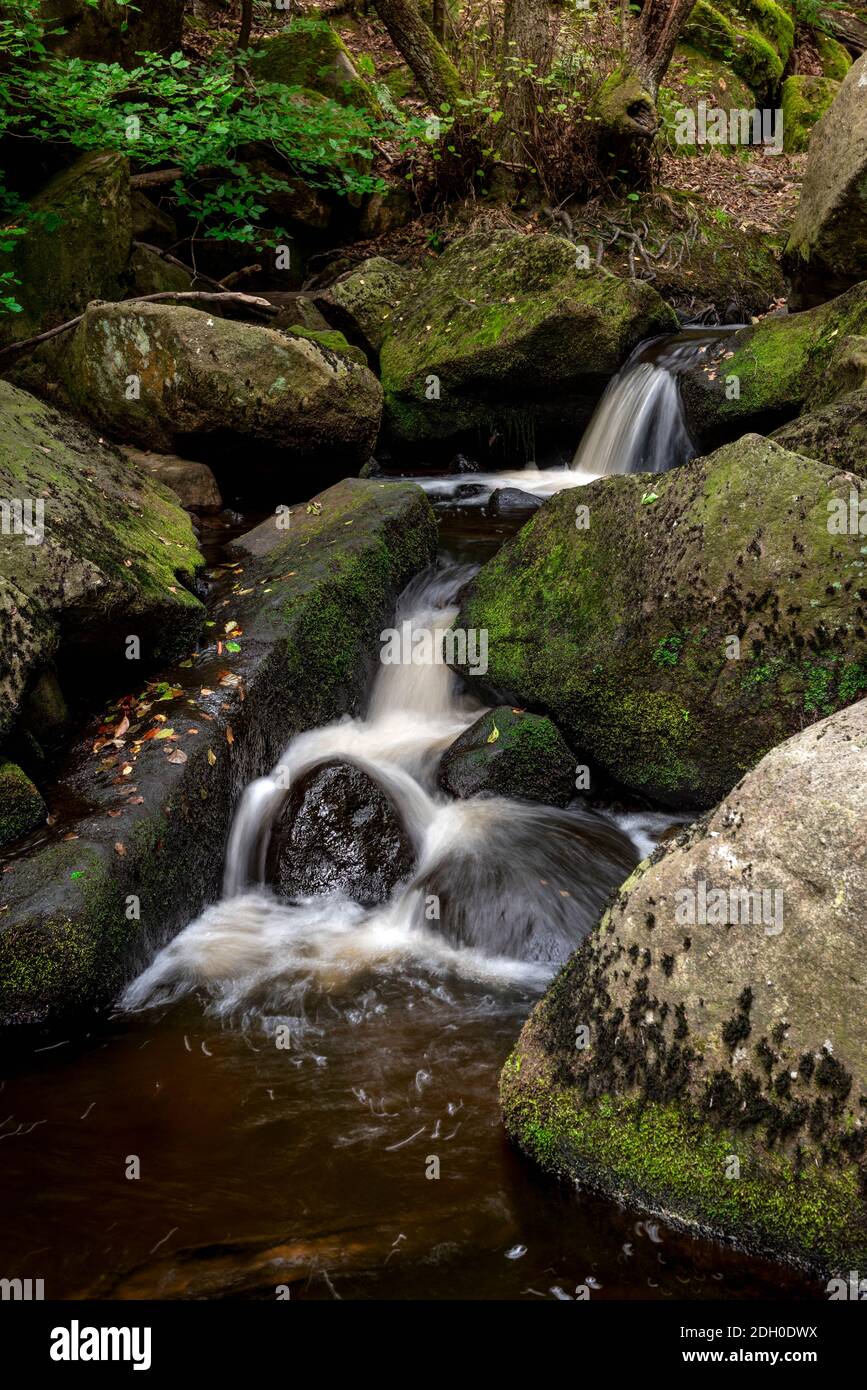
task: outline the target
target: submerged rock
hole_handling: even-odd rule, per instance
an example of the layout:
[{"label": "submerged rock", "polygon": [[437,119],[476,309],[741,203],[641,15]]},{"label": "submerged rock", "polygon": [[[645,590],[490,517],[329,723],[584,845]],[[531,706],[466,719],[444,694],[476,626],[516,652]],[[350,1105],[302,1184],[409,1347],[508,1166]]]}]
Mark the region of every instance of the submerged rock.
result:
[{"label": "submerged rock", "polygon": [[28,776],[15,764],[0,757],[0,848],[22,837],[44,821],[46,814],[46,807],[41,795]]},{"label": "submerged rock", "polygon": [[201,632],[205,609],[191,590],[202,561],[189,518],[172,493],[129,466],[119,453],[74,421],[6,382],[0,382],[0,499],[4,516],[0,535],[0,616],[4,637],[0,653],[0,735],[10,727],[24,689],[56,658],[62,681],[130,680],[127,640],[132,633],[139,641],[139,659],[149,669],[187,653]]},{"label": "submerged rock", "polygon": [[565,807],[574,795],[574,757],[554,724],[548,718],[502,706],[485,713],[447,749],[441,760],[439,778],[441,786],[452,795],[463,799],[483,793],[532,800]]},{"label": "submerged rock", "polygon": [[466,235],[424,269],[380,353],[385,402],[385,425],[398,445],[471,441],[492,436],[527,438],[531,426],[573,430],[586,419],[607,382],[641,339],[678,327],[675,313],[648,284],[621,279],[595,267],[587,272],[576,270],[576,247],[562,237],[501,232]]},{"label": "submerged rock", "polygon": [[[131,711],[131,728],[120,736],[122,746],[93,752],[94,730],[71,751],[56,775],[65,803],[88,808],[72,825],[78,839],[64,839],[68,819],[36,851],[16,858],[3,878],[3,903],[9,910],[0,915],[0,1023],[37,1023],[89,1012],[106,1004],[152,952],[220,896],[224,854],[232,812],[249,781],[270,771],[292,735],[360,708],[397,595],[413,575],[432,561],[436,546],[436,521],[423,491],[416,486],[349,479],[319,495],[310,511],[300,507],[289,531],[274,526],[243,559],[243,584],[234,571],[215,590],[211,607],[221,636],[230,617],[236,634],[219,654],[214,644],[173,669],[159,705]],[[173,730],[174,738],[144,738],[148,728]],[[174,637],[172,618],[165,619],[166,637]]]},{"label": "submerged rock", "polygon": [[861,83],[867,68],[867,55],[863,55],[850,67],[829,110],[814,128],[798,208],[784,255],[784,267],[792,282],[791,308],[802,308],[821,303],[867,277],[867,237],[864,230],[867,213],[867,122]]},{"label": "submerged rock", "polygon": [[355,472],[369,456],[378,431],[382,394],[378,381],[367,368],[300,333],[287,335],[265,327],[216,318],[192,308],[154,304],[91,305],[77,330],[61,367],[70,395],[103,429],[148,449],[183,453],[183,444],[193,436],[201,446],[224,450],[229,443],[270,450],[275,459],[321,466],[332,477],[344,470]]},{"label": "submerged rock", "polygon": [[10,252],[0,254],[0,271],[12,272],[17,282],[11,288],[22,307],[22,312],[0,316],[0,344],[23,339],[70,319],[82,311],[90,300],[120,295],[132,241],[128,162],[117,153],[92,152],[77,159],[69,168],[56,175],[30,203],[30,211],[36,216]]},{"label": "submerged rock", "polygon": [[399,882],[411,876],[415,862],[415,849],[390,801],[374,780],[360,769],[346,764],[330,764],[314,770],[293,787],[271,837],[267,879],[285,897],[312,896],[328,892],[340,893],[366,907],[386,902]]},{"label": "submerged rock", "polygon": [[756,1251],[791,1259],[823,1273],[845,1271],[867,1260],[867,1049],[863,911],[867,882],[862,791],[867,775],[867,700],[797,734],[767,755],[714,812],[641,863],[534,1012],[502,1074],[501,1093],[506,1126],[524,1150],[545,1167],[684,1225]]},{"label": "submerged rock", "polygon": [[712,806],[765,752],[805,724],[849,703],[867,688],[867,587],[864,583],[863,536],[831,532],[832,507],[847,514],[855,479],[756,436],[749,436],[667,474],[611,477],[556,495],[480,571],[466,592],[456,627],[488,632],[488,673],[464,671],[483,690],[498,689],[517,703],[548,711],[571,743],[620,783],[667,805]]}]

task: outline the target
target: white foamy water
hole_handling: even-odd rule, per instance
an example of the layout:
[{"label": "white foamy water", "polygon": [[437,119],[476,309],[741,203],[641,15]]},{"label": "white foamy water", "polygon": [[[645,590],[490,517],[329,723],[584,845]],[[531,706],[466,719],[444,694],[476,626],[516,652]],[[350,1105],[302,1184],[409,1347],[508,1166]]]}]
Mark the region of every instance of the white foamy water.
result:
[{"label": "white foamy water", "polygon": [[[202,988],[216,1012],[284,1016],[293,996],[306,999],[372,975],[455,977],[493,986],[511,984],[538,989],[596,921],[610,889],[622,881],[671,817],[647,815],[624,820],[598,814],[578,801],[566,810],[498,797],[454,800],[436,784],[441,752],[485,711],[483,704],[463,690],[445,663],[381,665],[364,719],[347,718],[293,738],[273,772],[248,786],[234,820],[227,850],[224,896],[174,939],[126,990],[122,1005],[131,1010],[168,1002]],[[411,880],[397,886],[389,902],[369,910],[339,895],[283,900],[263,883],[272,827],[292,786],[319,764],[348,761],[366,771],[390,798],[416,848],[416,865]],[[394,622],[409,618],[415,629],[426,628],[442,636],[456,616],[456,594],[472,575],[472,567],[451,565],[419,577],[404,594]],[[441,918],[429,921],[425,906],[434,897],[442,906]]]}]

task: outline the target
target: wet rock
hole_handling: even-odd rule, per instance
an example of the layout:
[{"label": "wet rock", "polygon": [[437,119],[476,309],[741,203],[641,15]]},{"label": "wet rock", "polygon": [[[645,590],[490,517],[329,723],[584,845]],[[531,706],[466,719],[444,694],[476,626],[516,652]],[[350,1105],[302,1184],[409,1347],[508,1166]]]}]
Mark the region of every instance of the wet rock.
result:
[{"label": "wet rock", "polygon": [[375,257],[364,262],[340,277],[329,287],[315,295],[317,305],[326,317],[352,341],[360,346],[374,360],[399,317],[415,279],[411,272],[381,257]]},{"label": "wet rock", "polygon": [[542,505],[542,498],[517,488],[501,488],[494,491],[491,495],[488,505],[489,514],[493,517],[513,516],[532,513]]},{"label": "wet rock", "polygon": [[[463,670],[483,691],[497,689],[516,703],[549,712],[567,738],[618,782],[666,805],[704,807],[715,804],[766,751],[806,724],[850,703],[867,687],[867,629],[860,534],[831,534],[832,508],[848,513],[853,476],[788,452],[770,440],[750,436],[664,475],[612,477],[554,496],[480,571],[466,592],[455,627],[488,632],[488,670]],[[589,507],[590,527],[576,527],[576,505]]]},{"label": "wet rock", "polygon": [[0,757],[0,848],[24,836],[45,820],[46,813],[45,804],[38,790],[19,766]]},{"label": "wet rock", "polygon": [[544,1166],[689,1227],[761,1252],[794,1260],[822,1273],[846,1271],[867,1259],[867,1195],[863,1184],[867,1142],[867,979],[863,967],[863,903],[867,887],[861,788],[867,775],[867,702],[862,701],[793,736],[766,756],[710,815],[641,863],[530,1018],[501,1078],[506,1125],[525,1150]]},{"label": "wet rock", "polygon": [[129,172],[126,160],[116,153],[93,152],[80,157],[70,167],[54,177],[30,203],[31,211],[45,218],[30,223],[26,235],[17,240],[12,252],[0,254],[0,271],[11,271],[16,279],[15,293],[23,312],[0,317],[0,344],[27,338],[76,316],[90,300],[120,295],[131,244]]},{"label": "wet rock", "polygon": [[268,879],[284,897],[311,896],[328,892],[342,894],[367,907],[386,902],[399,881],[410,878],[415,864],[415,849],[388,797],[366,773],[348,764],[329,764],[311,772],[289,793],[283,812],[274,829],[269,854]]},{"label": "wet rock", "polygon": [[171,455],[153,453],[125,446],[120,449],[129,462],[161,482],[178,496],[185,509],[195,512],[214,513],[221,511],[223,504],[218,485],[211,469],[205,464]]},{"label": "wet rock", "polygon": [[[244,585],[231,573],[212,595],[212,617],[223,633],[229,614],[238,627],[237,652],[209,648],[170,670],[166,698],[139,716],[134,705],[121,748],[104,747],[94,756],[95,725],[57,769],[56,784],[64,805],[84,807],[81,814],[58,824],[38,850],[16,858],[3,878],[3,904],[9,910],[0,915],[0,1025],[79,1019],[108,1003],[153,952],[220,895],[224,853],[232,813],[249,781],[270,771],[292,735],[360,709],[398,593],[434,557],[437,531],[432,509],[418,486],[348,479],[319,495],[309,513],[302,504],[288,531],[272,526],[253,552],[244,552]],[[176,738],[142,740],[149,728],[173,728]],[[153,529],[169,540],[172,535],[153,517]],[[127,488],[134,486],[126,462],[122,471]],[[176,622],[170,615],[163,622],[169,637]],[[141,913],[129,915],[131,895]],[[162,725],[152,721],[157,710],[166,717]],[[140,680],[145,704],[153,697]],[[187,530],[188,518],[172,503]],[[130,690],[129,668],[122,689]]]},{"label": "wet rock", "polygon": [[680,388],[690,432],[700,448],[707,449],[752,429],[770,432],[786,423],[803,410],[824,406],[842,392],[861,386],[867,378],[867,344],[861,336],[867,331],[867,285],[857,285],[833,300],[802,313],[771,316],[722,340],[697,366],[690,367],[680,377]]},{"label": "wet rock", "polygon": [[566,806],[574,795],[574,757],[553,723],[547,718],[501,705],[485,714],[460,736],[443,754],[439,774],[440,785],[453,796],[465,799],[483,793],[543,802],[551,805]]},{"label": "wet rock", "polygon": [[203,606],[191,590],[202,561],[189,520],[172,493],[130,467],[120,454],[80,425],[6,382],[0,382],[0,497],[3,501],[3,526],[0,532],[0,615],[4,637],[0,657],[0,735],[9,728],[24,690],[55,657],[74,679],[130,680],[126,638],[131,634],[139,639],[141,664],[149,668],[185,654],[196,642],[204,616]]},{"label": "wet rock", "polygon": [[[71,397],[106,431],[147,449],[183,453],[183,443],[193,435],[199,444],[224,450],[230,445],[270,451],[268,458],[326,468],[329,476],[357,469],[369,456],[378,431],[382,390],[370,370],[306,336],[284,334],[268,328],[217,318],[191,308],[154,304],[90,306],[60,365]],[[129,400],[123,383],[132,376],[138,383],[138,396]]]},{"label": "wet rock", "polygon": [[528,452],[531,426],[571,430],[584,421],[610,378],[641,339],[677,327],[675,314],[648,284],[620,279],[600,269],[578,272],[574,245],[558,236],[500,232],[464,236],[435,261],[427,262],[380,353],[385,402],[385,423],[392,439],[400,444],[439,443],[444,448],[494,436],[521,441]]},{"label": "wet rock", "polygon": [[782,263],[792,282],[791,307],[798,309],[820,304],[867,277],[867,240],[862,231],[867,213],[867,115],[864,110],[862,76],[867,70],[867,56],[862,55],[847,72],[832,105],[813,130],[800,200]]}]

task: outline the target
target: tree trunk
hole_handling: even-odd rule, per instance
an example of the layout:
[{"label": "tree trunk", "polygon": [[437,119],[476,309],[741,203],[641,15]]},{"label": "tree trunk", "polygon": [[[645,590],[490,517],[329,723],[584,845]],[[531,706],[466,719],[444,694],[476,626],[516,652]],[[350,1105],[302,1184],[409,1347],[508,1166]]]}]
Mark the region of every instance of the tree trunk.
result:
[{"label": "tree trunk", "polygon": [[502,124],[502,154],[508,160],[519,160],[522,155],[522,132],[532,129],[535,123],[537,96],[534,78],[518,76],[509,71],[510,60],[532,63],[535,77],[542,77],[549,71],[553,55],[553,38],[547,0],[506,0],[504,15],[504,66],[502,92],[503,119]]},{"label": "tree trunk", "polygon": [[460,116],[459,100],[466,96],[459,74],[442,46],[423,19],[414,0],[375,0],[376,8],[393,42],[411,69],[430,105],[438,112],[445,106],[457,120]]},{"label": "tree trunk", "polygon": [[435,38],[441,45],[445,45],[446,27],[446,0],[433,0],[432,7],[432,30]]},{"label": "tree trunk", "polygon": [[251,35],[253,15],[253,6],[254,0],[241,0],[241,18],[238,38],[236,46],[238,50],[245,50],[249,47]]},{"label": "tree trunk", "polygon": [[641,14],[633,25],[625,48],[626,56],[622,67],[608,77],[597,95],[594,112],[601,120],[603,128],[615,137],[646,141],[656,133],[659,122],[656,104],[659,87],[673,55],[678,38],[697,0],[646,0]]}]

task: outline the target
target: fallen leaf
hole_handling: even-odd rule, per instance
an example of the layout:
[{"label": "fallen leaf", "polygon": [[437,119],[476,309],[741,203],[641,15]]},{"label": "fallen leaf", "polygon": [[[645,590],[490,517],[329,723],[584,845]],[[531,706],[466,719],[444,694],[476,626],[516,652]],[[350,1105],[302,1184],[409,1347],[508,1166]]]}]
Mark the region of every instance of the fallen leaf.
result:
[{"label": "fallen leaf", "polygon": [[491,744],[497,741],[500,736],[500,732],[495,723],[491,733],[487,739],[487,743]]},{"label": "fallen leaf", "polygon": [[177,765],[184,764],[188,761],[187,754],[179,748],[174,750],[168,755],[167,760],[169,763]]},{"label": "fallen leaf", "polygon": [[217,763],[217,759],[216,755],[210,747],[207,753],[207,758],[210,765],[213,766]]},{"label": "fallen leaf", "polygon": [[231,725],[226,727],[226,739],[227,743],[231,746],[235,741],[234,737],[234,733]]},{"label": "fallen leaf", "polygon": [[124,857],[126,854],[126,849],[125,845],[121,842],[116,842],[114,847],[116,852],[120,857]]}]

